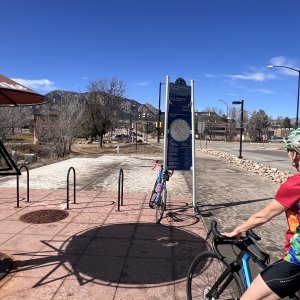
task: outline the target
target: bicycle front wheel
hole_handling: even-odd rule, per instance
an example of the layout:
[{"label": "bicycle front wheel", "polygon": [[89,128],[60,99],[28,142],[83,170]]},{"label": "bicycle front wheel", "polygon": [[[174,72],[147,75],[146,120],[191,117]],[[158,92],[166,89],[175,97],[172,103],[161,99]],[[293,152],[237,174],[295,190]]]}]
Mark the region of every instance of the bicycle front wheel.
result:
[{"label": "bicycle front wheel", "polygon": [[207,294],[212,288],[215,283],[220,277],[224,271],[226,267],[225,263],[219,259],[215,252],[211,251],[207,251],[198,255],[193,261],[191,265],[188,273],[187,284],[187,299],[189,300],[202,299],[200,300],[231,299],[238,299],[242,294],[243,289],[238,274],[234,272],[225,277],[223,281],[219,285],[215,287],[211,297],[207,296]]},{"label": "bicycle front wheel", "polygon": [[163,216],[164,212],[166,208],[167,194],[166,184],[164,182],[163,186],[163,189],[159,197],[159,200],[156,207],[156,223],[159,224]]}]

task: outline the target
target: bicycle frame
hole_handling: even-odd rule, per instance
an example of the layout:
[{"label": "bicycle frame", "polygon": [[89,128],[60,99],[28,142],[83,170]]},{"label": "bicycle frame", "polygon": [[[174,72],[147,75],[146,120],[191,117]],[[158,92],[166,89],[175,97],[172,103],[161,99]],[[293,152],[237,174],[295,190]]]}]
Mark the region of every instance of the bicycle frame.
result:
[{"label": "bicycle frame", "polygon": [[157,176],[156,182],[157,182],[157,187],[160,183],[160,187],[159,190],[156,186],[156,190],[157,194],[155,200],[156,204],[158,203],[161,195],[165,187],[166,181],[169,180],[165,178],[165,172],[167,172],[169,177],[168,178],[172,176],[174,171],[168,172],[170,171],[164,171],[163,167],[161,164],[160,170]]},{"label": "bicycle frame", "polygon": [[160,198],[160,196],[163,190],[164,186],[164,182],[163,178],[164,172],[162,166],[157,176],[157,185],[160,184],[161,186],[159,191],[157,187],[156,190],[157,192],[155,200],[156,204],[157,204]]},{"label": "bicycle frame", "polygon": [[[207,298],[213,297],[212,299],[216,298],[217,299],[231,282],[233,278],[233,272],[238,273],[242,270],[243,277],[241,277],[243,280],[242,284],[243,292],[249,287],[252,281],[252,276],[249,264],[250,257],[252,260],[252,258],[248,253],[243,251],[239,253],[237,257],[234,261],[230,263],[226,262],[225,258],[217,249],[216,252],[219,257],[220,255],[220,260],[224,261],[227,266],[222,274],[217,280],[206,295]],[[259,265],[263,268],[267,265]],[[258,260],[256,263],[259,264]]]},{"label": "bicycle frame", "polygon": [[250,256],[249,253],[245,252],[242,257],[241,260],[242,265],[243,283],[246,288],[249,288],[250,284],[252,283],[253,279],[251,272],[249,262],[251,258],[258,267],[262,270],[266,268],[267,266],[267,264],[262,262],[258,260],[254,260],[253,257]]},{"label": "bicycle frame", "polygon": [[[235,281],[235,285],[238,290],[238,294],[243,293],[248,289],[252,282],[253,275],[252,277],[253,270],[250,261],[252,260],[255,266],[262,270],[266,268],[269,264],[269,259],[270,257],[266,251],[255,242],[261,239],[251,230],[246,232],[246,235],[237,240],[230,238],[228,238],[220,233],[217,229],[217,222],[212,221],[210,230],[208,232],[206,240],[208,239],[211,233],[213,234],[212,243],[212,251],[207,252],[214,252],[212,258],[216,257],[224,267],[220,276],[215,278],[215,283],[211,282],[205,293],[205,299],[218,299],[221,295],[231,283],[233,281]],[[220,245],[228,245],[235,246],[238,250],[238,254],[233,248],[234,257],[228,256],[226,251],[223,255],[219,249]],[[191,295],[191,279],[195,270],[195,266],[199,265],[200,260],[195,259],[188,274],[188,278],[189,286],[188,295]],[[291,295],[288,299],[300,299],[295,295]],[[209,255],[203,257],[209,258],[211,256]],[[235,294],[235,287],[233,290]]]},{"label": "bicycle frame", "polygon": [[[242,284],[243,293],[248,289],[252,282],[253,278],[251,271],[249,263],[251,259],[255,264],[257,266],[262,270],[266,268],[268,264],[261,261],[254,257],[247,251],[243,250],[238,254],[236,259],[232,263],[227,263],[225,257],[221,254],[216,245],[214,240],[213,243],[213,247],[215,252],[220,258],[220,259],[224,261],[227,266],[225,270],[220,277],[212,287],[210,291],[207,293],[207,297],[218,297],[229,284],[233,278],[233,272],[241,272],[242,273],[240,277],[242,280],[241,284]],[[289,296],[289,299],[295,299],[293,300],[299,299],[297,295]],[[222,242],[222,244],[230,244],[230,242],[226,243]],[[219,287],[219,291],[217,288],[215,287]],[[225,282],[222,284],[223,280]]]},{"label": "bicycle frame", "polygon": [[157,162],[156,162],[153,168],[153,170],[156,166],[160,165],[160,169],[157,175],[155,182],[154,187],[151,194],[149,202],[149,207],[151,208],[155,208],[156,212],[155,217],[156,223],[159,224],[162,219],[164,212],[166,209],[167,198],[167,194],[166,183],[172,175],[173,171],[164,170],[163,165]]}]

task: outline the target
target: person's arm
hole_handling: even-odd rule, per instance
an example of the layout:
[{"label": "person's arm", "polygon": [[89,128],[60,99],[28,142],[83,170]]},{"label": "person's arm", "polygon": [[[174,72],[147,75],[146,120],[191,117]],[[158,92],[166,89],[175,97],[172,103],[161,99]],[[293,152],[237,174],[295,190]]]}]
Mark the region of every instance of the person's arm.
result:
[{"label": "person's arm", "polygon": [[234,230],[232,232],[224,233],[223,234],[229,237],[235,237],[235,235],[238,239],[242,233],[250,229],[252,229],[264,224],[271,220],[274,217],[278,215],[286,210],[286,207],[274,199],[265,207],[261,210],[252,215],[249,219],[240,225]]}]

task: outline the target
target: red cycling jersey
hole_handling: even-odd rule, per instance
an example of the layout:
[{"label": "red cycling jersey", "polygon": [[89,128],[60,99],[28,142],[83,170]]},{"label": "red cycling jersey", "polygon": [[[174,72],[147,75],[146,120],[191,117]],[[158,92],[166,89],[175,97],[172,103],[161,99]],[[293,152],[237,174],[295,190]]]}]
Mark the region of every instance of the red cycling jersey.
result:
[{"label": "red cycling jersey", "polygon": [[285,253],[283,258],[287,261],[295,264],[300,265],[300,237],[299,235],[300,231],[300,227],[298,227],[300,223],[300,172],[290,177],[286,182],[282,184],[275,196],[275,200],[276,200],[287,208],[286,213],[287,220],[289,228],[286,233]]}]

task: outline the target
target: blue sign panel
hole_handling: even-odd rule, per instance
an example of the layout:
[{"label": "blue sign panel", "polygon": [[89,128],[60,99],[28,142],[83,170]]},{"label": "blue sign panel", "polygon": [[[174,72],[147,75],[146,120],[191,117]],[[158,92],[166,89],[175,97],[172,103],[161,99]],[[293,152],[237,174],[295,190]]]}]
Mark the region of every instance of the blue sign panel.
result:
[{"label": "blue sign panel", "polygon": [[168,122],[167,126],[168,130],[167,157],[167,168],[170,170],[190,170],[192,166],[192,135],[191,128],[192,130],[191,121],[191,87],[186,85],[185,81],[182,79],[177,79],[175,83],[170,83],[169,88],[169,101]]}]

